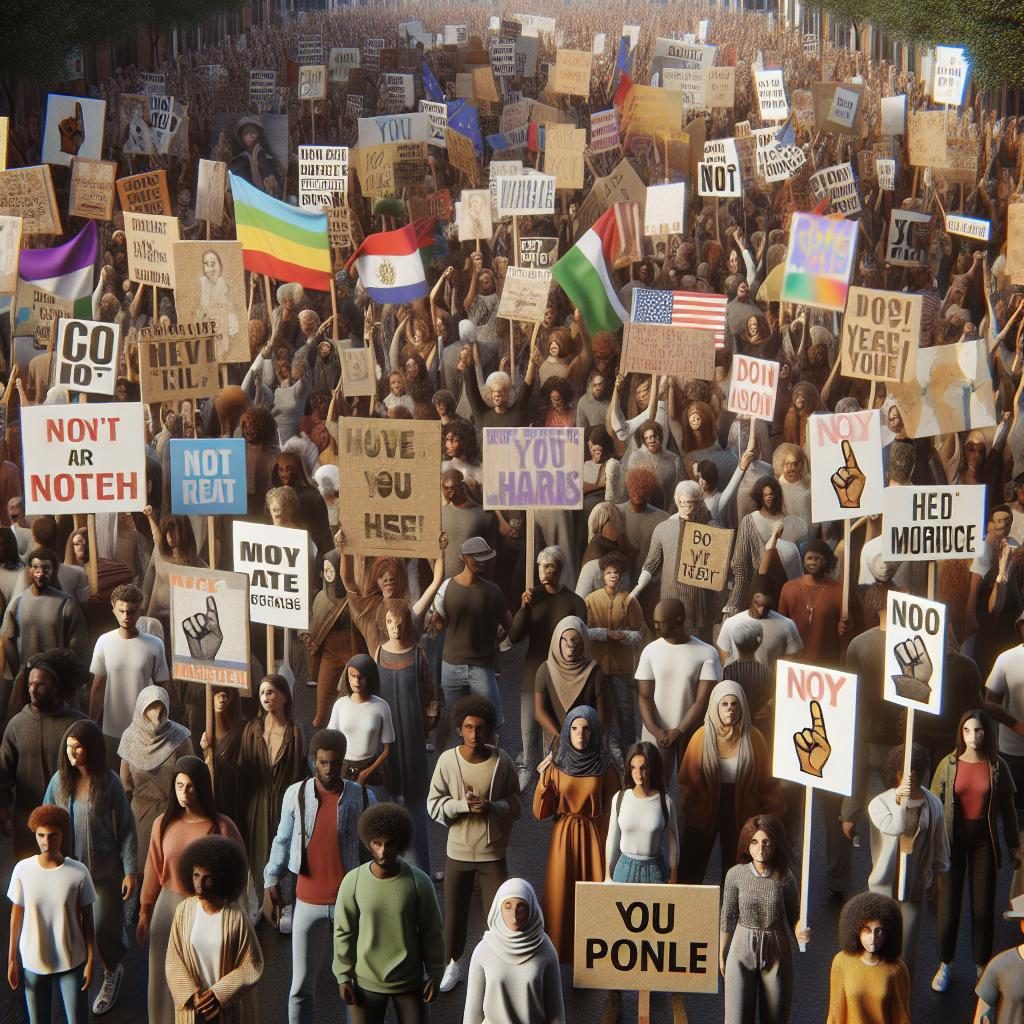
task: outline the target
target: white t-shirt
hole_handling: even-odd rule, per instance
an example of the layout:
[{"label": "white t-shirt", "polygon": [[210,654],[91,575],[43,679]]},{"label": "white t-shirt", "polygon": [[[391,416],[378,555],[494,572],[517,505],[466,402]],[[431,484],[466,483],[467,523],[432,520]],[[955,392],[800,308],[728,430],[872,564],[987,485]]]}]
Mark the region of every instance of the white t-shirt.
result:
[{"label": "white t-shirt", "polygon": [[[1010,714],[1018,719],[1024,719],[1024,645],[1019,645],[1001,653],[996,659],[986,682],[985,687],[1006,710]],[[1024,737],[1005,725],[999,724],[999,753],[1015,756],[1024,756]]]},{"label": "white t-shirt", "polygon": [[200,979],[204,988],[210,988],[221,978],[222,941],[222,925],[223,909],[213,914],[208,914],[199,904],[196,908],[190,939],[200,970]]},{"label": "white t-shirt", "polygon": [[[703,680],[718,682],[722,679],[720,659],[715,648],[692,636],[686,644],[671,644],[661,637],[646,646],[641,653],[635,677],[636,681],[654,681],[654,703],[660,720],[668,728],[677,728],[683,716],[695,700],[698,682]],[[642,739],[658,742],[644,727]]]},{"label": "white t-shirt", "polygon": [[7,894],[13,904],[24,908],[24,921],[19,947],[24,968],[36,974],[57,974],[76,968],[86,960],[87,951],[79,916],[80,909],[95,902],[96,894],[89,872],[81,862],[68,857],[58,868],[43,868],[34,855],[16,863]]},{"label": "white t-shirt", "polygon": [[383,743],[394,743],[395,735],[390,708],[386,701],[372,694],[366,702],[356,703],[347,694],[336,701],[327,728],[342,731],[347,741],[346,761],[360,761],[377,756]]},{"label": "white t-shirt", "polygon": [[725,652],[729,660],[738,658],[739,653],[734,643],[733,634],[739,624],[745,621],[754,621],[760,623],[762,630],[762,641],[756,653],[755,660],[771,668],[782,656],[799,654],[803,649],[803,643],[795,624],[791,619],[775,611],[769,611],[762,619],[755,619],[747,609],[723,620],[717,640],[718,648]]},{"label": "white t-shirt", "polygon": [[117,629],[102,635],[97,639],[90,668],[91,674],[106,677],[102,728],[105,735],[119,738],[132,722],[138,695],[147,685],[165,683],[169,677],[163,645],[157,638],[143,633],[132,639],[123,639]]}]

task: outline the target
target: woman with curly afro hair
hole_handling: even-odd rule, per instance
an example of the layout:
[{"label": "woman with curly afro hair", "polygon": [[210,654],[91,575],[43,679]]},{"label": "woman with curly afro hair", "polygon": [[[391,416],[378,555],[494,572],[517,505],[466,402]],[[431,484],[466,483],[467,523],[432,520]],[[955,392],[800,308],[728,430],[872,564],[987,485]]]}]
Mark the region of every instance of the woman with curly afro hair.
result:
[{"label": "woman with curly afro hair", "polygon": [[867,891],[854,897],[843,907],[838,928],[839,951],[832,962],[827,1024],[910,1024],[910,982],[908,969],[900,957],[903,927],[899,906],[892,898]]}]

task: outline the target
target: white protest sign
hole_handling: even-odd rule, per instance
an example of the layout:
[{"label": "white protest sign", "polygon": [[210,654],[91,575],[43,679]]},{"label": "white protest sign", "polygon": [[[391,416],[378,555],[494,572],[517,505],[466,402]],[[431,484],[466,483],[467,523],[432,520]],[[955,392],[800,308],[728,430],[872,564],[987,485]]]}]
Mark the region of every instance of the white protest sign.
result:
[{"label": "white protest sign", "polygon": [[886,241],[885,256],[886,262],[893,266],[926,266],[928,261],[928,247],[931,218],[930,214],[893,208],[891,212]]},{"label": "white protest sign", "polygon": [[646,194],[646,203],[644,211],[644,236],[662,236],[682,233],[685,221],[686,187],[684,182],[648,186]]},{"label": "white protest sign", "polygon": [[331,48],[328,62],[329,78],[332,83],[347,83],[351,67],[360,67],[360,50],[356,48]]},{"label": "white protest sign", "polygon": [[707,196],[732,198],[741,196],[742,192],[740,169],[738,163],[711,163],[703,161],[698,164],[698,194],[703,197]]},{"label": "white protest sign", "polygon": [[515,63],[515,43],[513,39],[508,41],[496,42],[492,44],[490,52],[490,65],[495,76],[514,78],[516,72]]},{"label": "white protest sign", "polygon": [[335,206],[344,204],[348,190],[348,175],[349,153],[348,147],[318,146],[298,146],[298,179],[300,208],[319,210],[324,206]]},{"label": "white protest sign", "polygon": [[536,215],[553,213],[555,206],[555,187],[556,179],[554,175],[534,174],[498,177],[498,215],[503,216],[529,214]]},{"label": "white protest sign", "polygon": [[766,122],[786,120],[789,116],[789,105],[785,94],[784,72],[778,69],[754,72],[758,100],[761,120]]},{"label": "white protest sign", "polygon": [[886,136],[902,135],[905,131],[906,121],[906,96],[901,94],[897,96],[882,97],[880,101],[881,119],[881,135]]},{"label": "white protest sign", "polygon": [[307,65],[299,68],[298,85],[298,97],[300,101],[324,100],[326,94],[327,74],[327,69],[325,65]]},{"label": "white protest sign", "polygon": [[834,91],[830,107],[825,119],[826,123],[830,122],[848,128],[853,128],[860,96],[859,92],[837,86]]},{"label": "white protest sign", "polygon": [[946,214],[945,225],[947,233],[967,237],[977,241],[988,241],[990,236],[990,224],[988,220],[955,214]]},{"label": "white protest sign", "polygon": [[581,509],[583,505],[582,483],[584,455],[583,432],[579,427],[559,428],[518,427],[514,428],[485,428],[483,434],[483,488],[484,508],[488,510],[510,508],[535,509]]},{"label": "white protest sign", "polygon": [[250,619],[254,622],[301,630],[308,629],[310,608],[309,589],[309,533],[305,530],[265,525],[236,520],[232,524],[234,567],[249,577]]},{"label": "white protest sign", "polygon": [[959,47],[939,46],[935,47],[934,71],[932,82],[932,96],[935,103],[958,106],[962,103],[968,68],[964,49]]},{"label": "white protest sign", "polygon": [[431,136],[429,120],[426,113],[410,112],[358,119],[358,146],[369,147],[392,143],[417,142],[427,142]]},{"label": "white protest sign", "polygon": [[54,349],[53,384],[76,392],[109,395],[114,395],[119,353],[119,330],[117,326],[104,322],[62,318],[57,321]]},{"label": "white protest sign", "polygon": [[591,150],[596,153],[606,152],[619,146],[619,132],[617,110],[611,109],[592,114],[590,119],[591,141]]},{"label": "white protest sign", "polygon": [[725,139],[709,140],[704,143],[703,156],[703,162],[709,164],[730,165],[728,164],[740,165],[740,159],[735,139],[730,137]]},{"label": "white protest sign", "polygon": [[828,198],[832,212],[847,215],[859,212],[862,206],[856,178],[851,162],[826,168],[813,174],[809,180],[816,199]]},{"label": "white protest sign", "polygon": [[745,415],[771,422],[774,417],[778,383],[779,364],[775,361],[756,358],[738,354],[733,357],[732,374],[728,397],[728,409],[740,415]]},{"label": "white protest sign", "polygon": [[682,105],[684,109],[704,110],[707,106],[706,97],[706,74],[701,68],[681,68],[665,67],[662,72],[662,85],[666,90],[680,92],[682,96]]},{"label": "white protest sign", "polygon": [[808,422],[808,443],[810,450],[812,523],[825,523],[843,519],[854,519],[881,512],[884,477],[882,464],[880,415],[876,409],[853,412],[811,416]]},{"label": "white protest sign", "polygon": [[654,57],[667,57],[684,62],[683,66],[697,69],[708,68],[713,64],[717,47],[710,45],[705,45],[692,41],[687,41],[663,37],[657,37]]},{"label": "white protest sign", "polygon": [[985,533],[985,485],[935,485],[931,486],[889,486],[883,490],[883,555],[888,561],[927,561],[949,559],[972,559],[983,552]]},{"label": "white protest sign", "polygon": [[79,513],[140,511],[147,502],[143,405],[138,402],[89,405],[47,406],[24,406],[21,411],[21,419],[25,469],[24,476],[25,510],[28,515],[67,514],[69,507]]},{"label": "white protest sign", "polygon": [[606,35],[604,32],[595,34],[592,47],[592,54],[596,56],[603,55],[606,42]]},{"label": "white protest sign", "polygon": [[274,100],[274,94],[276,86],[276,71],[270,70],[250,69],[249,76],[249,96],[250,104],[258,111],[269,109]]},{"label": "white protest sign", "polygon": [[427,115],[431,134],[427,141],[430,145],[441,148],[446,147],[445,132],[447,125],[447,103],[422,100],[419,103],[419,111]]},{"label": "white protest sign", "polygon": [[772,772],[777,778],[847,796],[852,792],[855,745],[855,731],[858,677],[842,670],[779,660],[776,668],[775,713]]},{"label": "white protest sign", "polygon": [[935,715],[941,712],[943,670],[946,644],[946,606],[942,603],[890,590],[887,597],[885,640],[885,665],[883,679],[884,700]]},{"label": "white protest sign", "polygon": [[896,171],[896,160],[892,158],[876,158],[875,163],[876,176],[878,181],[879,187],[882,191],[894,191],[895,187]]}]

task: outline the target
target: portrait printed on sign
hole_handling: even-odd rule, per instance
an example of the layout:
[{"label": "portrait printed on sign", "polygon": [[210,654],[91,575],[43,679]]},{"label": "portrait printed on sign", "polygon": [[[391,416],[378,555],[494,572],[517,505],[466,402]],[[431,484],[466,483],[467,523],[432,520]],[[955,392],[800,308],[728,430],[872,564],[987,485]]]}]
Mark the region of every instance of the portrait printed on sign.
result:
[{"label": "portrait printed on sign", "polygon": [[106,102],[101,100],[55,94],[50,94],[47,99],[47,106],[42,148],[42,159],[44,163],[70,167],[74,156],[98,160],[102,155]]},{"label": "portrait printed on sign", "polygon": [[937,715],[941,712],[943,671],[946,643],[946,606],[941,603],[890,590],[887,599],[885,642],[885,666],[883,680],[883,695],[886,700],[915,710]]},{"label": "portrait printed on sign", "polygon": [[480,190],[463,190],[458,227],[460,241],[481,239],[489,240],[493,232],[490,207],[490,194],[488,189]]},{"label": "portrait printed on sign", "polygon": [[214,321],[218,332],[215,347],[217,363],[249,362],[250,354],[247,328],[248,318],[246,306],[242,246],[239,241],[180,241],[173,244],[173,259],[176,284],[175,301],[179,320],[183,322]]},{"label": "portrait printed on sign", "polygon": [[818,523],[857,518],[881,512],[884,481],[881,446],[881,424],[877,409],[857,412],[812,416],[808,422],[808,443],[810,448],[812,521]]},{"label": "portrait printed on sign", "polygon": [[343,349],[339,352],[341,365],[343,393],[348,397],[360,397],[371,396],[376,393],[375,364],[373,349],[368,347]]}]

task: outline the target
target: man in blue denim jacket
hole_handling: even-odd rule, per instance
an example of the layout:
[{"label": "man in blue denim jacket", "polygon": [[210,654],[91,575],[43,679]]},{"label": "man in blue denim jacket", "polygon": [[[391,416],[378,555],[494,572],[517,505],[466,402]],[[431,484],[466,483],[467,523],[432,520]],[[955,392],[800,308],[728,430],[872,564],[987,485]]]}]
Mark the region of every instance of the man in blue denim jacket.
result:
[{"label": "man in blue denim jacket", "polygon": [[324,729],[314,734],[309,747],[315,763],[315,778],[293,784],[285,792],[279,825],[264,872],[264,887],[276,907],[283,903],[278,883],[288,870],[297,875],[296,900],[292,929],[292,981],[289,999],[289,1024],[312,1024],[316,976],[325,952],[331,951],[337,893],[345,872],[360,865],[360,848],[357,830],[359,814],[376,799],[366,787],[341,778],[346,749],[346,737],[337,730]]}]

